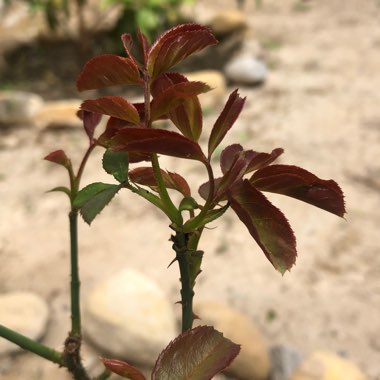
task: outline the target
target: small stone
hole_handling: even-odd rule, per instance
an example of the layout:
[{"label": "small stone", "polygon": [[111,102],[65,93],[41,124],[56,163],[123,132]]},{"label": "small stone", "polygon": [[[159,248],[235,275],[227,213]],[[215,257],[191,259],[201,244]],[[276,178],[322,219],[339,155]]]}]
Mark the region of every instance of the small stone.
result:
[{"label": "small stone", "polygon": [[225,71],[226,77],[231,81],[237,83],[251,85],[255,85],[263,83],[267,79],[268,70],[266,64],[262,61],[246,53],[234,57],[226,66]]},{"label": "small stone", "polygon": [[[44,334],[46,330],[48,320],[49,312],[48,306],[44,300],[36,294],[28,292],[10,292],[12,293],[0,294],[0,324],[15,331],[35,340],[40,339]],[[12,343],[5,339],[0,338],[0,355],[11,353],[11,352],[22,351],[20,347]]]},{"label": "small stone", "polygon": [[203,70],[199,71],[196,71],[184,74],[189,81],[200,81],[205,83],[209,85],[212,89],[211,91],[203,94],[199,95],[199,99],[201,103],[203,110],[214,110],[218,106],[222,104],[225,98],[226,88],[226,82],[223,73],[217,70]]},{"label": "small stone", "polygon": [[277,345],[272,347],[270,351],[271,365],[270,380],[289,380],[290,376],[299,365],[302,359],[301,354],[295,349],[287,345]]},{"label": "small stone", "polygon": [[241,345],[241,351],[225,372],[242,380],[266,380],[269,374],[270,364],[267,343],[255,325],[248,317],[237,310],[225,305],[214,302],[203,302],[195,305],[194,312],[201,319],[195,321],[195,325],[209,324],[213,326],[227,338],[236,343]]},{"label": "small stone", "polygon": [[335,353],[324,351],[316,351],[303,361],[298,369],[292,375],[291,380],[367,380],[367,378],[355,364],[346,359],[341,357]]},{"label": "small stone", "polygon": [[52,101],[46,102],[39,112],[35,117],[35,123],[41,128],[61,129],[62,128],[74,128],[81,127],[83,123],[76,115],[76,114],[80,107],[82,100],[73,99],[72,100]]},{"label": "small stone", "polygon": [[0,91],[0,123],[7,125],[8,124],[21,124],[31,122],[34,116],[39,112],[42,107],[43,103],[43,99],[39,96],[35,94],[26,92],[12,91]]},{"label": "small stone", "polygon": [[211,20],[209,25],[213,32],[217,35],[223,35],[230,34],[234,32],[243,30],[247,28],[247,24],[246,15],[242,12],[236,9],[227,9],[221,11],[214,16]]},{"label": "small stone", "polygon": [[99,284],[89,296],[84,308],[84,317],[85,339],[87,338],[95,344],[106,354],[125,359],[125,360],[151,366],[155,363],[159,353],[163,350],[176,335],[176,325],[173,307],[157,284],[139,272],[128,270],[124,270]]}]

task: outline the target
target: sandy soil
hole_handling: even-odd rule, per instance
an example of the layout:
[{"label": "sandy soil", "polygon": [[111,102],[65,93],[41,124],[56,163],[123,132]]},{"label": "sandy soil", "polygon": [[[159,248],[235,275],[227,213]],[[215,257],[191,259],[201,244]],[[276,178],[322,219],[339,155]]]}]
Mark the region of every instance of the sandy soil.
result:
[{"label": "sandy soil", "polygon": [[[380,245],[377,240],[379,223],[380,157],[380,3],[371,0],[287,1],[264,0],[262,9],[256,10],[254,4],[247,4],[251,29],[264,46],[271,71],[267,84],[260,89],[241,88],[241,94],[248,96],[247,105],[238,123],[225,142],[238,141],[246,147],[267,151],[279,146],[286,150],[280,162],[303,166],[323,178],[334,178],[344,189],[348,214],[344,220],[296,201],[279,196],[269,197],[287,215],[297,235],[299,256],[296,267],[283,277],[274,271],[242,225],[232,213],[213,225],[217,228],[206,232],[200,246],[206,252],[203,267],[196,289],[196,298],[219,300],[233,305],[253,318],[272,344],[283,342],[295,346],[305,354],[315,349],[328,349],[343,353],[362,368],[372,380],[380,380]],[[68,273],[67,200],[61,195],[43,193],[48,189],[66,182],[65,173],[40,160],[47,152],[64,147],[75,163],[85,148],[85,138],[80,131],[47,132],[40,134],[36,129],[24,127],[0,137],[14,142],[11,148],[0,150],[0,195],[1,199],[0,252],[0,292],[23,289],[33,290],[49,301],[52,309],[52,316],[45,342],[59,348],[69,328]],[[173,303],[178,300],[178,275],[176,267],[165,268],[172,258],[166,219],[142,201],[125,192],[104,211],[91,228],[81,223],[80,230],[81,265],[84,297],[96,282],[126,266],[140,270],[161,284]],[[63,372],[27,354],[0,359],[1,379],[65,378]],[[194,180],[194,191],[206,176],[201,167],[168,158],[165,166]],[[110,180],[99,169],[100,151],[90,160],[83,184],[96,180]],[[212,125],[215,115],[209,115],[204,125]]]}]

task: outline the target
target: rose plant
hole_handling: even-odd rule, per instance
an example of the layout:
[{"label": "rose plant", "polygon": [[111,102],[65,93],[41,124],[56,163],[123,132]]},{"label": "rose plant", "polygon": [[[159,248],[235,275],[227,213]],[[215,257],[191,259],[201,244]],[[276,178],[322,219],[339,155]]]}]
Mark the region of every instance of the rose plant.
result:
[{"label": "rose plant", "polygon": [[[66,340],[64,352],[60,353],[0,326],[0,335],[68,369],[75,379],[90,379],[80,360],[81,333],[77,233],[78,212],[89,225],[116,194],[123,190],[128,190],[145,199],[167,216],[171,232],[174,254],[173,262],[178,262],[181,283],[182,333],[162,351],[150,376],[155,380],[207,380],[228,366],[238,353],[240,348],[211,327],[204,326],[193,328],[193,301],[196,279],[200,272],[204,254],[198,247],[206,226],[220,217],[230,209],[238,216],[274,268],[283,274],[293,266],[297,256],[295,236],[284,214],[266,198],[263,192],[271,192],[290,196],[342,217],[345,212],[343,193],[335,181],[321,179],[301,167],[273,163],[283,152],[283,148],[277,148],[268,153],[245,149],[239,144],[230,144],[220,154],[221,177],[215,178],[213,164],[215,152],[243,109],[245,101],[236,90],[232,92],[208,134],[207,150],[203,150],[199,142],[203,129],[202,109],[198,96],[212,89],[207,84],[189,80],[182,74],[170,70],[191,55],[217,42],[208,28],[195,24],[183,24],[163,33],[151,46],[143,33],[138,33],[138,54],[134,53],[132,37],[128,34],[122,35],[122,42],[126,53],[125,57],[108,54],[97,56],[87,62],[77,80],[78,91],[83,91],[122,85],[140,86],[145,97],[141,103],[133,103],[121,96],[109,96],[85,100],[78,114],[82,119],[89,145],[76,173],[71,162],[62,149],[51,153],[44,159],[64,167],[68,172],[70,186],[52,189],[66,193],[70,199],[71,275],[71,294],[72,328]],[[162,170],[160,163],[161,155],[196,161],[202,164],[205,170],[205,181],[199,188],[199,197],[192,193],[192,188],[185,178],[178,173]],[[105,148],[102,166],[118,183],[93,183],[81,189],[80,182],[87,160],[95,147]],[[146,379],[140,370],[123,361],[103,358],[106,371],[97,378],[105,380],[112,372],[133,380]],[[108,118],[104,130],[95,137],[96,128],[103,116]],[[167,120],[173,125],[173,130],[157,127],[158,120]],[[180,193],[180,201],[174,201],[173,192]],[[140,62],[135,55],[143,57]]]}]

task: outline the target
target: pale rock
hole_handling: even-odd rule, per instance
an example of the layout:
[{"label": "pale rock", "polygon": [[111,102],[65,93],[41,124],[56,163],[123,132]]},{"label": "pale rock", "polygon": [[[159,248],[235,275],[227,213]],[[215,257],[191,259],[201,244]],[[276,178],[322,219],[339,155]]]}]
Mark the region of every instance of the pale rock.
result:
[{"label": "pale rock", "polygon": [[50,101],[45,103],[38,114],[35,117],[35,124],[42,129],[45,128],[53,129],[66,128],[74,128],[81,127],[83,123],[76,115],[76,114],[80,107],[82,101],[78,99],[68,99],[70,100],[54,101]]},{"label": "pale rock", "polygon": [[233,58],[227,64],[224,70],[227,78],[231,81],[237,83],[249,85],[255,85],[263,83],[266,79],[268,74],[268,70],[266,64],[261,60],[256,58],[249,53],[243,53],[238,55]]},{"label": "pale rock", "polygon": [[226,82],[223,73],[217,70],[202,70],[183,74],[188,78],[189,81],[200,81],[206,83],[213,89],[206,93],[199,95],[199,99],[203,110],[213,110],[222,104],[225,98],[226,88]]},{"label": "pale rock", "polygon": [[160,353],[176,335],[176,325],[173,308],[163,292],[158,285],[141,273],[127,269],[116,274],[98,285],[88,297],[84,310],[84,317],[85,339],[87,338],[99,347],[104,353],[138,363],[153,366]]},{"label": "pale rock", "polygon": [[252,321],[248,317],[237,310],[225,305],[214,302],[202,302],[194,305],[194,312],[200,319],[195,320],[195,325],[202,325],[206,324],[214,326],[218,331],[222,332],[225,337],[236,343],[241,345],[241,351],[226,371],[229,374],[243,380],[266,380],[269,374],[270,366],[268,347],[266,341]]},{"label": "pale rock", "polygon": [[43,105],[43,99],[39,96],[35,94],[26,92],[12,91],[0,91],[0,123],[7,125],[16,124],[30,123],[36,114],[39,112]]},{"label": "pale rock", "polygon": [[302,355],[294,348],[288,345],[281,344],[271,347],[270,352],[271,363],[270,380],[289,380],[290,376],[299,365],[302,359]]},{"label": "pale rock", "polygon": [[216,14],[211,20],[209,25],[213,32],[217,35],[224,35],[233,33],[237,31],[240,31],[247,28],[247,20],[245,14],[239,10],[235,9],[225,9]]},{"label": "pale rock", "polygon": [[[2,294],[0,294],[0,324],[15,331],[35,340],[40,339],[45,333],[48,321],[49,313],[49,309],[46,303],[42,298],[35,294],[30,292],[23,292],[13,292]],[[5,339],[0,337],[0,355],[22,350],[21,348]]]},{"label": "pale rock", "polygon": [[293,374],[290,380],[367,380],[367,378],[355,364],[346,359],[341,357],[335,353],[326,351],[316,351],[303,361]]}]

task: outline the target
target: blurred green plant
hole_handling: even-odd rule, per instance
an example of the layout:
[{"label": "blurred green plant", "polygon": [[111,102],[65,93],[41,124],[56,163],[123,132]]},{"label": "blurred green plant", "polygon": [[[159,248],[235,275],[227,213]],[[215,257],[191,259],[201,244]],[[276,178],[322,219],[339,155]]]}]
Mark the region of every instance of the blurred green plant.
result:
[{"label": "blurred green plant", "polygon": [[181,6],[186,3],[193,3],[195,0],[103,0],[103,4],[107,7],[113,5],[123,5],[123,12],[115,28],[115,32],[118,34],[126,32],[134,33],[139,29],[147,36],[150,41],[154,40],[161,33],[172,26],[184,21],[181,15]]}]

